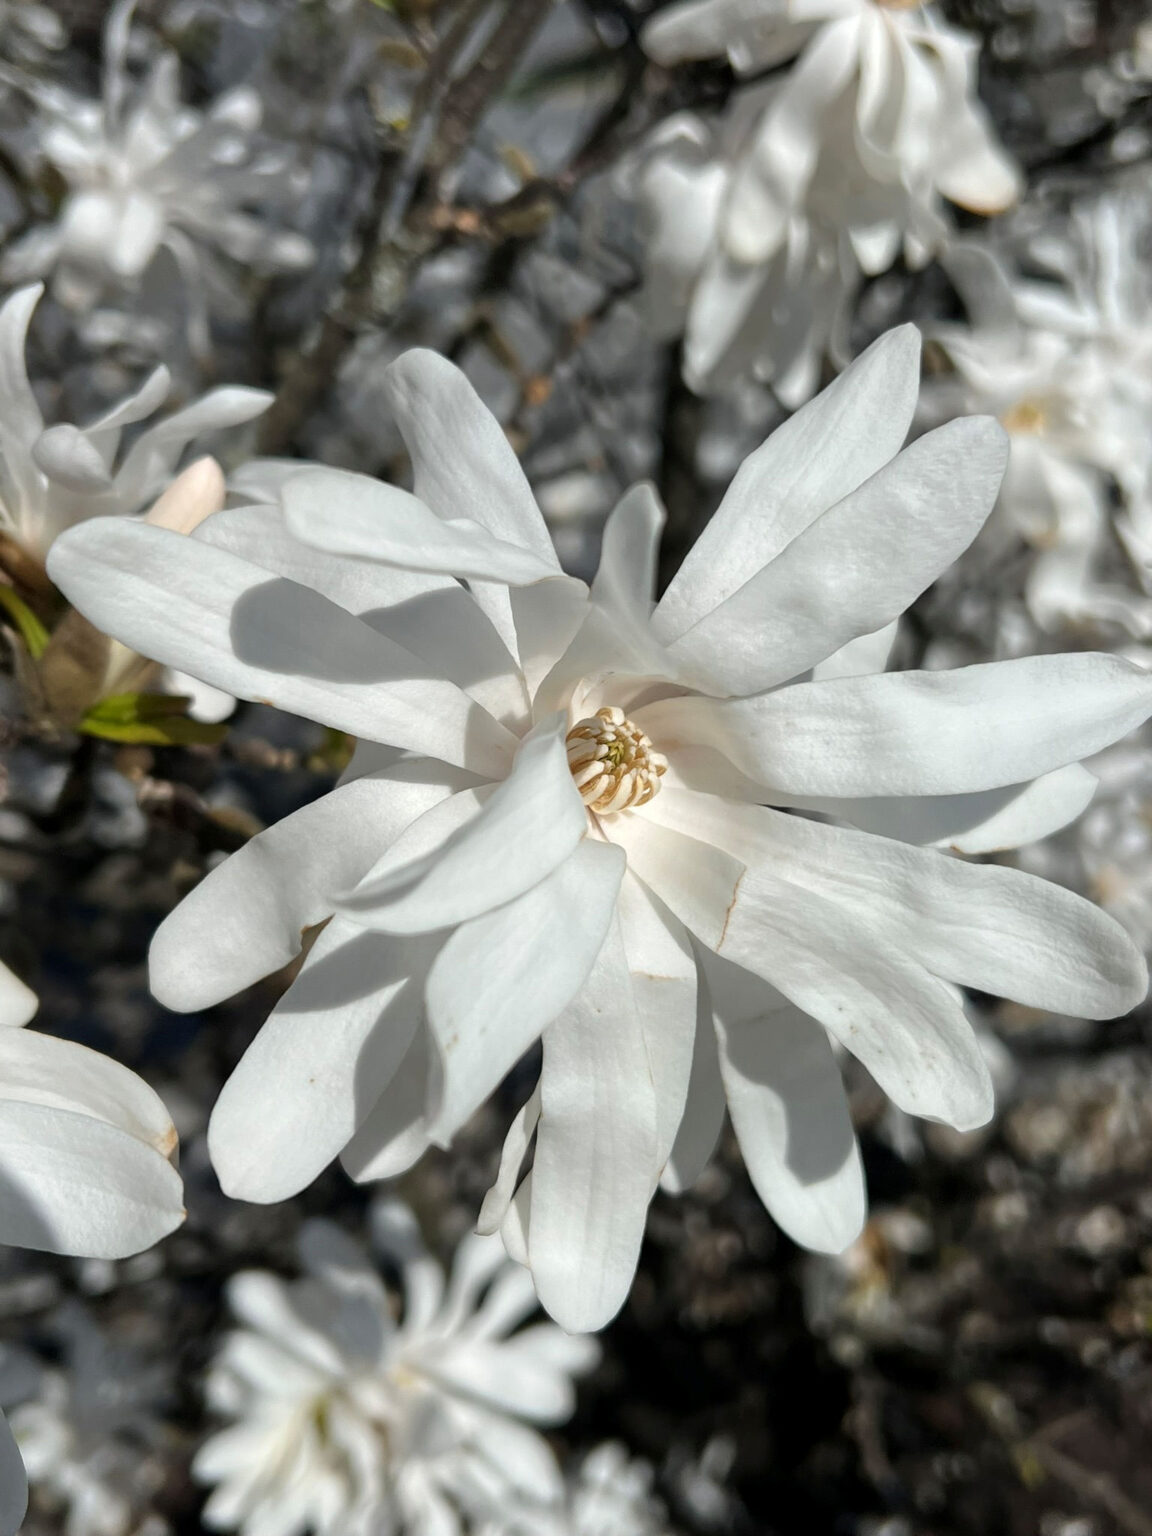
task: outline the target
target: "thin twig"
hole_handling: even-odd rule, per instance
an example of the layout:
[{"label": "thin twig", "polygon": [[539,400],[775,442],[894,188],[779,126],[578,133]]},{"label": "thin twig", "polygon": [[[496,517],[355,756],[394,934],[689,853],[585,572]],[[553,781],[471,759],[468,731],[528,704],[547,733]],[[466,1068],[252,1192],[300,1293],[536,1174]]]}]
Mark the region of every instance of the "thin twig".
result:
[{"label": "thin twig", "polygon": [[261,424],[260,450],[268,454],[287,452],[314,404],[329,389],[347,350],[366,325],[380,323],[397,312],[415,265],[441,239],[430,219],[421,224],[417,204],[419,185],[430,176],[439,188],[467,148],[488,103],[508,80],[555,0],[507,0],[507,10],[474,62],[457,77],[457,71],[492,0],[469,0],[436,49],[419,90],[407,146],[383,151],[362,231],[360,253],[341,293],[324,317],[314,341],[287,370],[276,400]]}]

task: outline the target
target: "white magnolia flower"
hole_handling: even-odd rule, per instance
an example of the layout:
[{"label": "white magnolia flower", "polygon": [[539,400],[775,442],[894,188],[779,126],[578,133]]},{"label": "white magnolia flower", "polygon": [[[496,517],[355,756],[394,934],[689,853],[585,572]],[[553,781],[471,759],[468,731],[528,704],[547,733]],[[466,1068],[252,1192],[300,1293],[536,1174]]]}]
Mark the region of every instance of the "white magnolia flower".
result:
[{"label": "white magnolia flower", "polygon": [[[1147,638],[1152,632],[1152,603],[1131,579],[1124,549],[1140,571],[1152,555],[1152,353],[1151,290],[1143,257],[1144,223],[1133,200],[1115,196],[1078,209],[1068,239],[1043,251],[1063,282],[1019,279],[990,251],[974,245],[955,248],[948,264],[969,311],[970,323],[939,326],[933,332],[956,372],[927,391],[927,410],[987,411],[997,415],[1012,437],[1012,452],[997,515],[990,523],[981,552],[990,565],[1001,561],[1013,542],[1023,539],[1036,551],[1024,587],[1029,613],[1041,627]],[[1113,512],[1114,487],[1124,510]]]},{"label": "white magnolia flower", "polygon": [[541,1035],[542,1079],[512,1126],[481,1223],[531,1266],[545,1308],[570,1330],[601,1326],[627,1296],[655,1184],[683,1188],[710,1156],[726,1103],[753,1181],[773,1216],[801,1243],[835,1251],[855,1237],[865,1213],[862,1173],[830,1037],[858,1056],[901,1109],[969,1128],[992,1113],[989,1073],[961,1006],[961,985],[1068,1013],[1103,1017],[1133,1007],[1147,988],[1144,964],[1119,926],[1076,896],[1016,872],[948,856],[1013,846],[1068,822],[1090,799],[1093,781],[1078,764],[1152,713],[1152,677],[1113,655],[1050,655],[944,672],[881,675],[895,619],[975,537],[994,502],[1005,464],[1005,435],[987,418],[952,422],[900,451],[918,399],[919,336],[910,327],[888,334],[751,456],[658,605],[651,600],[662,512],[650,486],[634,488],[610,516],[592,589],[562,575],[534,500],[504,435],[458,371],[430,353],[409,353],[390,369],[386,385],[415,466],[416,495],[337,471],[286,476],[280,506],[218,513],[187,539],[123,520],[86,523],[56,541],[49,571],[81,612],[131,645],[245,698],[259,698],[362,738],[346,783],[262,834],[212,872],[161,926],[152,948],[152,988],[168,1007],[202,1009],[285,965],[318,924],[303,969],[225,1086],[212,1118],[209,1145],[226,1189],[249,1200],[280,1200],[305,1186],[338,1153],[356,1178],[385,1178],[451,1137]]},{"label": "white magnolia flower", "polygon": [[715,123],[685,112],[667,120],[650,142],[633,174],[644,239],[646,278],[642,298],[648,324],[657,336],[670,341],[683,332],[683,372],[689,387],[703,394],[751,373],[770,382],[781,401],[794,408],[810,397],[816,386],[825,354],[846,362],[848,324],[861,279],[860,268],[839,231],[808,218],[791,219],[782,242],[765,258],[746,261],[736,256],[730,236],[744,200],[744,168],[764,118],[765,91],[755,90],[736,96],[724,121]]},{"label": "white magnolia flower", "polygon": [[4,564],[4,545],[16,545],[27,561],[41,568],[53,540],[66,528],[91,517],[123,517],[143,512],[167,489],[188,446],[205,435],[248,422],[267,409],[273,397],[267,392],[242,386],[223,386],[145,428],[122,454],[124,432],[156,415],[172,391],[168,368],[158,367],[138,390],[84,429],[64,422],[47,427],[28,377],[24,353],[29,324],[43,289],[35,283],[12,294],[0,308],[0,564]]},{"label": "white magnolia flower", "polygon": [[[176,1132],[158,1096],[129,1070],[81,1045],[23,1029],[36,1010],[36,997],[6,968],[0,965],[0,1243],[57,1253],[106,1258],[122,1258],[152,1245],[183,1221],[182,1184],[170,1160],[176,1148]],[[9,1430],[0,1413],[0,1536],[11,1536],[22,1520],[26,1497],[23,1469]]]},{"label": "white magnolia flower", "polygon": [[568,1479],[563,1503],[556,1508],[523,1506],[504,1511],[501,1519],[483,1527],[478,1536],[664,1536],[669,1528],[663,1510],[651,1494],[652,1470],[647,1464],[629,1459],[623,1445],[607,1441],[586,1455]]},{"label": "white magnolia flower", "polygon": [[14,284],[53,274],[54,294],[68,307],[88,311],[106,291],[134,291],[161,251],[168,252],[188,286],[194,341],[202,351],[207,345],[203,303],[204,262],[207,252],[219,252],[247,266],[292,271],[311,264],[312,245],[300,235],[275,231],[251,210],[283,191],[289,156],[282,152],[256,149],[255,139],[262,115],[261,99],[251,87],[240,87],[217,99],[205,113],[185,105],[180,98],[178,57],[162,51],[138,87],[130,79],[126,58],[134,0],[119,0],[109,11],[105,32],[103,98],[91,101],[59,88],[36,91],[41,120],[36,146],[69,188],[55,223],[34,227],[0,256],[0,280]]},{"label": "white magnolia flower", "polygon": [[563,1481],[547,1443],[533,1426],[563,1423],[574,1410],[573,1378],[596,1363],[596,1347],[549,1324],[518,1327],[537,1305],[529,1276],[508,1261],[497,1239],[467,1236],[458,1249],[446,1286],[440,1266],[425,1250],[410,1211],[395,1202],[377,1208],[375,1225],[384,1257],[400,1270],[404,1301],[398,1322],[386,1287],[359,1247],[330,1222],[312,1221],[302,1227],[298,1246],[306,1278],[289,1283],[267,1272],[244,1272],[229,1281],[229,1300],[241,1327],[229,1336],[208,1375],[210,1406],[237,1423],[208,1440],[193,1463],[197,1479],[217,1485],[203,1512],[207,1526],[253,1533],[315,1531],[318,1536],[452,1536],[522,1502],[555,1504],[562,1496]]},{"label": "white magnolia flower", "polygon": [[49,1508],[61,1513],[63,1536],[127,1536],[146,1529],[155,1536],[167,1527],[157,1519],[143,1520],[164,1473],[161,1462],[148,1452],[157,1438],[159,1405],[164,1393],[167,1368],[109,1340],[76,1303],[63,1305],[53,1322],[64,1345],[61,1367],[41,1370],[32,1362],[36,1386],[11,1413],[10,1425],[26,1467],[29,1482]]},{"label": "white magnolia flower", "polygon": [[644,29],[645,47],[661,63],[726,54],[742,75],[796,58],[786,77],[737,95],[722,127],[711,131],[697,119],[680,119],[662,129],[639,174],[640,201],[649,227],[649,300],[670,331],[678,307],[685,327],[685,375],[692,388],[707,389],[750,369],[774,381],[782,399],[793,406],[813,392],[823,351],[838,339],[841,318],[863,275],[880,274],[899,256],[919,267],[944,246],[950,234],[942,199],[983,214],[1001,212],[1018,197],[1021,175],[998,143],[975,93],[976,44],[947,24],[935,7],[860,0],[690,0],[661,11]]}]

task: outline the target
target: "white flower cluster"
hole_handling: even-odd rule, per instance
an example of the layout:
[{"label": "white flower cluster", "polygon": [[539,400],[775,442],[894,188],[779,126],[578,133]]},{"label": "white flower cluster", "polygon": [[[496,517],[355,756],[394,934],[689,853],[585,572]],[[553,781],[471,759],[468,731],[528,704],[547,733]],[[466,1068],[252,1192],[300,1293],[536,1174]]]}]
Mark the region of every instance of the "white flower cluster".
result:
[{"label": "white flower cluster", "polygon": [[190,341],[203,354],[209,347],[205,259],[212,251],[249,267],[292,272],[311,265],[314,253],[308,239],[273,228],[255,211],[273,195],[283,198],[290,159],[281,148],[258,148],[255,138],[264,111],[258,93],[242,86],[217,99],[205,113],[181,101],[178,57],[161,51],[138,86],[128,70],[128,43],[136,0],[116,0],[106,22],[102,98],[90,101],[61,86],[34,91],[39,116],[36,151],[68,186],[56,220],[35,226],[0,254],[0,281],[10,284],[51,276],[54,294],[65,306],[87,313],[104,296],[135,292],[162,251],[167,253],[186,286]]},{"label": "white flower cluster", "polygon": [[1020,195],[1021,174],[1000,145],[975,93],[976,45],[947,22],[936,5],[898,0],[685,0],[660,11],[645,27],[648,54],[663,64],[726,55],[739,76],[751,76],[788,62],[787,71],[738,92],[719,121],[690,113],[670,119],[659,129],[638,170],[638,191],[647,226],[648,304],[654,323],[669,337],[684,332],[684,374],[693,389],[710,390],[751,371],[771,381],[779,397],[793,408],[812,395],[825,353],[844,359],[850,310],[863,277],[885,272],[899,256],[916,268],[947,247],[951,230],[942,199],[983,215],[1002,212]]}]

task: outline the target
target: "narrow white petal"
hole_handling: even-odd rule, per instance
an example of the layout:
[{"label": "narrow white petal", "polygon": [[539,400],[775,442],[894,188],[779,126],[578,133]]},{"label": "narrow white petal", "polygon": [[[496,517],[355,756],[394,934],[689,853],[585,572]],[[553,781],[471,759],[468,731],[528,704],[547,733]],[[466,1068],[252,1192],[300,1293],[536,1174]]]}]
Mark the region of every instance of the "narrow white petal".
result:
[{"label": "narrow white petal", "polygon": [[413,462],[415,495],[443,519],[473,518],[496,538],[530,552],[549,565],[553,575],[560,569],[545,525],[518,460],[503,431],[462,372],[445,359],[428,350],[415,349],[404,354],[385,372],[384,387]]},{"label": "narrow white petal", "polygon": [[426,1105],[438,1100],[441,1080],[438,1055],[433,1049],[426,1026],[420,1025],[392,1079],[342,1152],[341,1161],[349,1176],[359,1182],[369,1182],[398,1176],[414,1165],[431,1144]]},{"label": "narrow white petal", "polygon": [[[629,863],[706,947],[768,981],[803,1011],[819,1021],[867,1066],[885,1091],[905,1110],[966,1128],[986,1122],[993,1108],[988,1070],[954,991],[902,952],[861,914],[778,876],[771,865],[748,866],[730,853],[636,814],[630,823],[644,823],[643,835],[628,840]],[[695,821],[694,831],[713,836],[713,828]],[[644,809],[651,810],[672,793],[665,792]],[[708,797],[683,795],[685,802]],[[719,818],[727,807],[717,801]]]},{"label": "narrow white petal", "polygon": [[936,850],[820,823],[761,807],[734,806],[715,798],[669,790],[657,812],[739,854],[753,870],[805,888],[860,915],[884,945],[896,947],[940,978],[1029,1005],[1082,1017],[1109,1018],[1132,1009],[1147,992],[1147,971],[1142,957],[1120,924],[1083,898],[1051,882],[997,865],[973,864]]},{"label": "narrow white petal", "polygon": [[446,1143],[582,986],[608,933],[625,864],[621,850],[586,838],[548,878],[506,906],[461,926],[451,935],[432,967],[427,986],[428,1022],[443,1065],[444,1085],[432,1132],[437,1140]]},{"label": "narrow white petal", "polygon": [[472,817],[422,857],[406,857],[402,843],[395,846],[340,905],[365,926],[391,933],[418,933],[451,927],[518,898],[553,872],[573,851],[587,832],[588,817],[572,778],[565,750],[566,716],[559,715],[539,724],[522,742],[509,777],[484,797]]},{"label": "narrow white petal", "polygon": [[777,556],[676,641],[669,652],[728,693],[743,695],[761,692],[799,675],[858,637],[874,634],[900,616],[969,545],[992,510],[1007,461],[1008,436],[992,418],[973,417],[955,421],[921,438],[807,527]]},{"label": "narrow white petal", "polygon": [[825,1030],[752,975],[713,957],[706,964],[719,1044],[720,1064],[729,1113],[752,1182],[771,1215],[798,1244],[818,1251],[836,1253],[846,1248],[859,1234],[865,1218],[866,1199],[862,1166],[840,1074]]},{"label": "narrow white petal", "polygon": [[269,703],[338,729],[502,776],[516,744],[512,735],[456,686],[433,675],[425,663],[311,589],[268,573],[204,542],[123,519],[92,519],[71,529],[54,543],[50,556],[51,578],[90,621],[144,656],[187,672],[237,697]]},{"label": "narrow white petal", "polygon": [[[446,520],[416,497],[396,487],[347,471],[320,469],[302,473],[287,480],[280,495],[290,531],[303,542],[334,554],[376,561],[413,570],[512,584],[530,583],[556,575],[555,561],[492,534],[461,507]],[[455,457],[456,444],[443,457]]]},{"label": "narrow white petal", "polygon": [[422,1018],[422,989],[429,958],[426,947],[365,931],[336,916],[317,938],[299,975],[268,1018],[221,1091],[210,1121],[207,1144],[223,1189],[231,1196],[264,1204],[288,1198],[307,1186],[340,1152],[382,1095],[400,1064]]},{"label": "narrow white petal", "polygon": [[657,1167],[664,1168],[676,1140],[689,1090],[697,1022],[697,966],[691,943],[683,926],[651,894],[630,871],[624,877],[619,898],[620,925],[636,1008],[647,1045],[657,1104]]},{"label": "narrow white petal", "polygon": [[907,325],[880,338],[825,391],[794,414],[742,465],[723,501],[674,578],[655,612],[654,631],[669,643],[733,593],[827,509],[852,492],[898,453],[910,427],[919,389],[920,336],[914,328]]},{"label": "narrow white petal", "polygon": [[288,964],[299,953],[305,931],[334,913],[337,895],[355,885],[381,853],[414,819],[461,787],[464,775],[441,764],[417,759],[347,782],[262,832],[209,873],[159,926],[150,949],[150,985],[161,1004],[177,1011],[193,1011],[213,1005]]},{"label": "narrow white petal", "polygon": [[254,505],[226,508],[198,526],[193,537],[263,569],[315,589],[351,613],[363,617],[407,603],[425,593],[458,589],[455,581],[443,575],[409,571],[325,552],[301,541],[288,528],[284,512],[279,506]]},{"label": "narrow white petal", "polygon": [[84,1114],[124,1131],[156,1149],[165,1158],[176,1148],[177,1136],[172,1120],[158,1094],[138,1075],[112,1059],[75,1042],[21,1029],[0,1031],[0,1100],[6,1103],[20,1102]]},{"label": "narrow white petal", "polygon": [[1097,779],[1079,764],[1072,764],[1024,784],[958,796],[897,797],[849,800],[814,797],[802,801],[790,797],[786,803],[849,821],[861,830],[902,841],[937,846],[972,856],[1024,847],[1069,825],[1089,806],[1099,785]]},{"label": "narrow white petal", "polygon": [[1033,656],[939,672],[911,672],[803,683],[749,699],[716,700],[698,697],[673,699],[635,711],[632,718],[669,754],[679,746],[707,746],[724,753],[737,768],[771,790],[806,796],[952,795],[1018,784],[1089,756],[1122,737],[1152,714],[1152,676],[1130,662],[1103,653]]},{"label": "narrow white petal", "polygon": [[476,1225],[477,1232],[483,1235],[497,1232],[506,1215],[520,1180],[523,1163],[537,1128],[540,1112],[540,1091],[538,1083],[532,1094],[514,1118],[505,1137],[496,1179],[485,1195]]},{"label": "narrow white petal", "polygon": [[657,1180],[657,1106],[643,1030],[632,990],[619,924],[613,927],[580,993],[546,1033],[528,1241],[530,1265],[543,1308],[569,1333],[595,1331],[609,1322],[626,1300],[638,1261],[649,1201]]},{"label": "narrow white petal", "polygon": [[92,1116],[33,1103],[8,1102],[0,1119],[0,1242],[52,1252],[104,1258],[122,1258],[149,1247],[178,1226],[184,1218],[181,1179],[165,1156],[133,1135]]},{"label": "narrow white petal", "polygon": [[650,615],[654,599],[660,538],[666,519],[666,513],[654,486],[646,483],[634,486],[621,500],[609,515],[604,528],[599,566],[591,588],[591,597],[609,610],[635,614],[646,621]]},{"label": "narrow white petal", "polygon": [[672,1194],[681,1194],[696,1182],[713,1156],[723,1129],[726,1105],[707,975],[701,965],[697,980],[697,1019],[691,1068],[685,1104],[675,1140],[661,1178],[661,1188]]}]

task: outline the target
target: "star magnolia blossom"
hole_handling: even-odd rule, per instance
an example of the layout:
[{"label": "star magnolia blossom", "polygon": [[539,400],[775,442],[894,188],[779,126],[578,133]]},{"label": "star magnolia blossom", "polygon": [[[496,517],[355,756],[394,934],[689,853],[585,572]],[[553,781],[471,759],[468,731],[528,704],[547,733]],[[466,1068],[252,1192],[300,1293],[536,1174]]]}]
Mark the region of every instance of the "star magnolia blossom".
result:
[{"label": "star magnolia blossom", "polygon": [[[176,1149],[176,1132],[158,1096],[129,1070],[83,1046],[23,1029],[36,1010],[36,997],[7,969],[0,965],[0,1243],[77,1256],[120,1258],[143,1250],[177,1227],[183,1218],[181,1181],[170,1160]],[[0,1413],[0,1536],[12,1536],[24,1515],[26,1491],[23,1468],[9,1429]]]},{"label": "star magnolia blossom", "polygon": [[33,228],[0,256],[0,279],[11,284],[54,273],[54,293],[67,307],[88,310],[108,287],[135,290],[161,250],[167,250],[192,288],[190,297],[199,308],[204,246],[217,250],[245,265],[292,271],[307,267],[314,257],[310,243],[299,235],[274,231],[247,209],[282,189],[288,160],[284,153],[257,153],[253,142],[263,114],[260,98],[250,87],[239,87],[216,100],[205,114],[183,104],[179,91],[179,61],[173,53],[162,52],[135,93],[125,61],[135,0],[121,0],[110,9],[106,26],[102,100],[87,100],[59,88],[36,93],[42,121],[36,141],[40,152],[69,187],[56,222]]},{"label": "star magnolia blossom", "polygon": [[[0,567],[23,593],[50,604],[53,596],[43,566],[52,541],[64,529],[87,518],[143,515],[155,524],[186,533],[225,503],[225,485],[219,466],[211,459],[200,460],[174,479],[175,467],[190,444],[200,437],[250,421],[265,411],[273,398],[267,392],[240,386],[224,386],[144,429],[121,456],[123,431],[151,418],[171,392],[169,370],[157,367],[140,389],[84,429],[67,423],[46,426],[27,374],[24,355],[28,328],[43,289],[34,284],[13,294],[0,309]],[[114,644],[107,660],[100,697],[147,687],[153,663]],[[184,676],[161,678],[166,690],[192,697],[192,713],[201,720],[221,720],[233,709],[233,699]]]},{"label": "star magnolia blossom", "polygon": [[865,1206],[861,1167],[829,1035],[860,1058],[900,1108],[968,1128],[992,1111],[988,1069],[963,1013],[960,985],[1092,1018],[1131,1009],[1146,990],[1145,965],[1119,926],[1080,898],[1009,869],[971,864],[921,842],[985,852],[1051,831],[1084,809],[1093,780],[1076,764],[1152,714],[1152,677],[1112,655],[1049,655],[947,672],[881,675],[893,621],[974,538],[997,496],[1007,444],[989,419],[954,421],[900,451],[917,402],[920,337],[910,326],[888,334],[750,457],[658,605],[652,598],[662,512],[650,487],[632,490],[610,516],[592,589],[562,574],[528,485],[503,434],[458,370],[430,353],[407,353],[387,374],[387,389],[415,466],[415,495],[348,473],[314,470],[284,480],[281,506],[219,512],[189,539],[124,521],[89,522],[56,541],[49,570],[81,612],[131,645],[243,697],[262,699],[362,738],[348,780],[221,863],[165,922],[151,948],[152,988],[168,1007],[202,1009],[286,964],[316,925],[303,969],[225,1086],[210,1124],[210,1148],[226,1189],[243,1198],[274,1201],[300,1190],[338,1153],[356,1178],[388,1177],[452,1136],[541,1035],[542,1078],[513,1124],[480,1222],[532,1268],[544,1307],[569,1330],[600,1327],[627,1296],[654,1186],[684,1187],[711,1154],[726,1103],[754,1184],[775,1218],[802,1244],[840,1250],[859,1232]]},{"label": "star magnolia blossom", "polygon": [[241,386],[223,386],[144,429],[121,455],[124,431],[153,417],[168,398],[172,385],[168,368],[158,367],[137,391],[85,428],[66,423],[46,426],[28,377],[24,354],[29,325],[43,289],[35,283],[12,294],[0,308],[0,564],[20,561],[14,575],[34,582],[53,540],[66,528],[88,518],[126,516],[144,511],[170,484],[177,464],[190,444],[205,435],[247,423],[266,411],[273,398],[268,392]]},{"label": "star magnolia blossom", "polygon": [[403,1317],[395,1323],[387,1289],[361,1250],[337,1227],[319,1220],[301,1229],[299,1248],[306,1279],[288,1283],[265,1271],[239,1274],[228,1284],[229,1300],[241,1327],[227,1339],[207,1378],[209,1405],[237,1423],[210,1439],[195,1458],[194,1475],[215,1487],[203,1514],[208,1527],[249,1533],[314,1531],[323,1536],[370,1530],[374,1536],[454,1536],[523,1503],[555,1505],[563,1495],[563,1480],[547,1443],[531,1425],[561,1424],[574,1410],[573,1378],[596,1363],[596,1346],[545,1323],[516,1330],[537,1306],[530,1278],[508,1261],[497,1239],[467,1236],[458,1250],[448,1280],[427,1252],[407,1208],[391,1203],[378,1210],[376,1223],[386,1258],[400,1269],[404,1294]]},{"label": "star magnolia blossom", "polygon": [[984,215],[1004,211],[1020,194],[1020,173],[999,145],[975,94],[975,45],[929,6],[847,0],[692,0],[663,10],[644,28],[644,46],[662,64],[726,54],[742,75],[796,58],[786,78],[735,96],[728,117],[717,130],[690,116],[664,124],[638,176],[641,205],[649,226],[649,306],[667,330],[678,308],[685,328],[685,374],[692,388],[706,390],[750,369],[772,380],[785,403],[798,405],[815,388],[823,349],[839,340],[840,320],[863,275],[880,274],[899,256],[920,267],[946,244],[949,234],[942,198]]},{"label": "star magnolia blossom", "polygon": [[[1143,222],[1134,200],[1116,196],[1081,210],[1065,240],[1046,253],[1062,282],[1019,279],[990,251],[974,245],[956,246],[947,263],[969,311],[970,323],[941,326],[932,331],[954,368],[926,392],[927,413],[936,420],[947,411],[993,411],[1012,436],[1013,450],[998,509],[981,544],[989,566],[1002,563],[1007,546],[1023,537],[1036,550],[1024,593],[1030,615],[1046,631],[1072,625],[1079,633],[1123,633],[1145,640],[1152,632],[1152,581],[1144,573],[1152,562],[1152,450],[1147,426],[1152,410],[1152,329],[1147,316],[1152,298],[1143,259]],[[1127,580],[1124,548],[1144,581],[1146,592]],[[1113,512],[1114,486],[1124,510]]]}]

